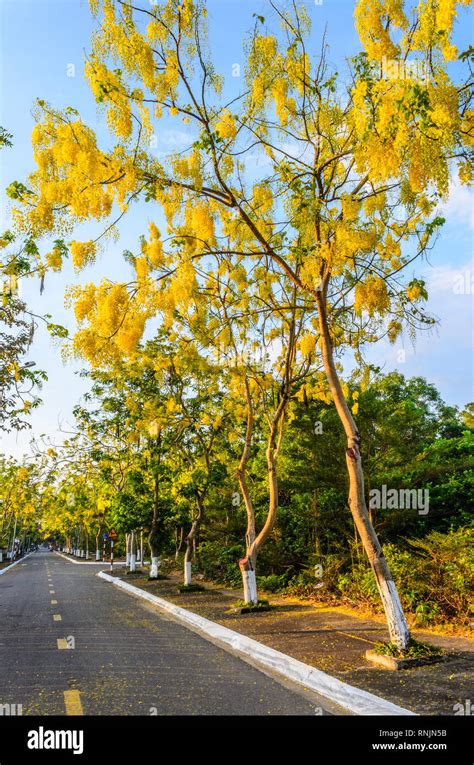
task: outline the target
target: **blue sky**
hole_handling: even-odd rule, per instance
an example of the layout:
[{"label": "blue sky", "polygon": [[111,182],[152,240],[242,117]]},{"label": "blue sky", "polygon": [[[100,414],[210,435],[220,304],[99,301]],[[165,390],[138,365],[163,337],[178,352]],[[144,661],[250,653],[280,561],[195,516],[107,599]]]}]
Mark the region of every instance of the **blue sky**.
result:
[{"label": "blue sky", "polygon": [[[86,122],[96,129],[100,138],[106,139],[102,120],[82,74],[85,53],[89,50],[89,38],[94,25],[86,0],[0,0],[0,123],[14,135],[14,148],[2,150],[0,177],[0,231],[8,227],[8,207],[4,189],[13,179],[23,180],[33,168],[30,138],[33,122],[31,110],[36,98],[43,98],[59,109],[69,105],[78,109]],[[420,262],[412,272],[426,278],[430,293],[428,307],[440,320],[439,326],[429,334],[420,335],[414,348],[408,338],[392,346],[379,345],[371,351],[370,358],[386,371],[397,368],[406,376],[421,375],[437,385],[446,401],[461,406],[474,399],[473,384],[474,208],[472,192],[453,184],[452,195],[443,212],[447,222],[428,264]],[[76,375],[81,366],[62,362],[59,348],[40,327],[30,357],[49,374],[42,395],[44,403],[32,416],[32,431],[4,436],[0,448],[17,456],[27,451],[31,435],[45,433],[57,440],[59,424],[66,428],[71,421],[71,410],[88,385]],[[211,49],[216,66],[230,81],[233,64],[244,64],[242,40],[254,24],[253,13],[270,16],[267,0],[208,0]],[[312,19],[315,49],[326,26],[330,64],[339,69],[345,57],[358,51],[352,16],[354,2],[350,0],[323,0],[322,4],[308,0],[306,4]],[[64,307],[64,289],[79,279],[68,264],[61,274],[48,275],[45,290],[40,297],[37,283],[24,282],[21,293],[32,309],[41,314],[52,313],[53,320],[75,330],[72,312]],[[126,247],[132,248],[150,219],[150,209],[141,205],[128,217],[119,242],[110,242],[98,265],[81,277],[81,281],[101,278],[105,274],[117,279],[127,276],[127,268],[118,255]],[[184,126],[168,118],[161,126],[158,151],[170,152],[185,139]],[[469,40],[473,28],[466,15],[458,25],[460,46]]]}]

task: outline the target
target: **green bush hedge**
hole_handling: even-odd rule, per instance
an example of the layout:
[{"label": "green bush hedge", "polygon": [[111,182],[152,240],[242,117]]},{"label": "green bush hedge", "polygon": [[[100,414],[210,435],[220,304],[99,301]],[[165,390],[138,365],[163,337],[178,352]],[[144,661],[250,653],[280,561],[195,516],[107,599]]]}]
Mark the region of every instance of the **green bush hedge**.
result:
[{"label": "green bush hedge", "polygon": [[[383,549],[406,611],[415,615],[418,627],[447,622],[466,626],[472,616],[472,593],[474,589],[474,531],[469,528],[461,528],[446,534],[434,531],[422,539],[407,540],[404,547],[388,543]],[[367,607],[376,612],[381,612],[382,608],[374,577],[367,563],[361,562],[340,573],[333,564],[325,570],[322,581],[324,587],[319,587],[310,572],[304,572],[290,581],[289,591],[299,595]]]}]

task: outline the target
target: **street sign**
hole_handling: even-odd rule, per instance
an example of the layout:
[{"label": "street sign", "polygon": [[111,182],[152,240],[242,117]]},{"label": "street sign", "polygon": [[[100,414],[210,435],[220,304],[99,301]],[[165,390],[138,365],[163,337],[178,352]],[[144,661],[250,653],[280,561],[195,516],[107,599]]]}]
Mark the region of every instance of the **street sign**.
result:
[{"label": "street sign", "polygon": [[112,574],[113,570],[114,550],[114,540],[116,540],[118,535],[117,534],[114,528],[111,528],[108,533],[108,538],[110,541],[110,571]]},{"label": "street sign", "polygon": [[103,536],[104,541],[107,541],[108,537],[108,533],[104,533]]}]

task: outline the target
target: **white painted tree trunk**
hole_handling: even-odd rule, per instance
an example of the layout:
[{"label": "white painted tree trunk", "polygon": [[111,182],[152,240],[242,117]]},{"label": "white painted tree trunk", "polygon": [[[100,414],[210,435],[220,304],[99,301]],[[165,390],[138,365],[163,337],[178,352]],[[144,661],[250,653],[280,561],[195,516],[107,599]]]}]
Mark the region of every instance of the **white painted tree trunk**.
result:
[{"label": "white painted tree trunk", "polygon": [[136,536],[135,531],[132,531],[130,537],[130,572],[136,572]]},{"label": "white painted tree trunk", "polygon": [[192,563],[190,562],[185,562],[184,565],[184,585],[187,586],[191,584],[192,582]]},{"label": "white painted tree trunk", "polygon": [[366,505],[364,479],[360,447],[360,436],[350,409],[345,398],[334,361],[332,342],[330,337],[324,293],[316,293],[319,315],[322,359],[335,406],[347,437],[346,462],[349,480],[349,504],[355,524],[374,574],[384,609],[391,641],[401,650],[405,650],[410,643],[410,633],[396,586],[370,518]]},{"label": "white painted tree trunk", "polygon": [[256,580],[256,572],[253,570],[243,570],[242,573],[244,596],[244,602],[250,604],[256,605],[258,601],[257,587]]},{"label": "white painted tree trunk", "polygon": [[96,561],[100,561],[101,557],[99,546],[97,546],[96,551]]},{"label": "white painted tree trunk", "polygon": [[126,567],[130,567],[130,535],[126,533]]},{"label": "white painted tree trunk", "polygon": [[381,597],[384,608],[391,640],[402,650],[408,646],[411,638],[410,631],[408,626],[395,582],[391,579],[377,579],[379,593]]},{"label": "white painted tree trunk", "polygon": [[150,578],[156,578],[158,577],[159,569],[159,557],[157,556],[152,556],[151,559]]}]

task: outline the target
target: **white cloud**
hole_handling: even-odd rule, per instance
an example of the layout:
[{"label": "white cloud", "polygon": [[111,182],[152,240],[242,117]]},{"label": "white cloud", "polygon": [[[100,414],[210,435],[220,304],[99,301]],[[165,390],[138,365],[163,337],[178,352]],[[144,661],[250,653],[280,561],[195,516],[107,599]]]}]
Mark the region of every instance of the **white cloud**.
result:
[{"label": "white cloud", "polygon": [[425,270],[423,275],[426,281],[429,295],[434,296],[440,293],[447,292],[454,295],[465,294],[473,294],[472,286],[472,280],[474,273],[474,256],[464,264],[459,266],[453,266],[449,264],[429,267]]},{"label": "white cloud", "polygon": [[468,226],[470,229],[474,229],[474,192],[466,186],[461,185],[458,181],[453,180],[450,184],[449,191],[449,198],[440,206],[439,211],[446,219],[447,223],[452,224],[460,224]]}]

